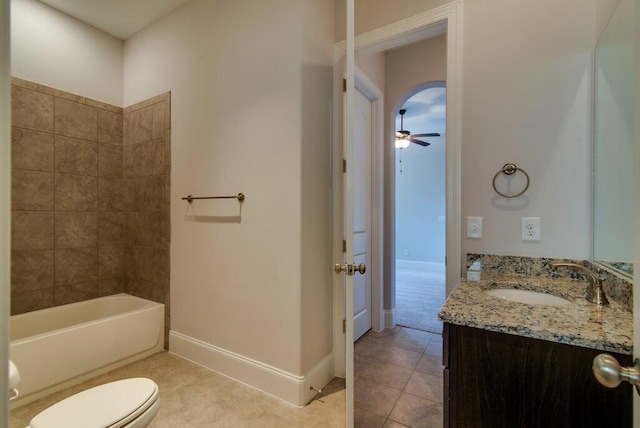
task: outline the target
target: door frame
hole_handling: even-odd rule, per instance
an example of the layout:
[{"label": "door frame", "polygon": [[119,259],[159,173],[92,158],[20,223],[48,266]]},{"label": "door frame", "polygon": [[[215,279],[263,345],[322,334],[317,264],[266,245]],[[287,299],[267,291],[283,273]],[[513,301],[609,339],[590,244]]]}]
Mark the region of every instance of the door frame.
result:
[{"label": "door frame", "polygon": [[[447,257],[446,276],[447,280],[446,291],[447,295],[455,288],[462,274],[461,235],[461,148],[462,43],[462,2],[458,0],[448,4],[356,36],[354,42],[355,54],[370,54],[383,51],[427,38],[432,35],[441,33],[442,25],[446,26],[447,38],[447,101],[446,196],[446,249]],[[342,243],[344,236],[342,229],[343,225],[342,178],[343,161],[342,156],[342,68],[341,63],[347,47],[346,41],[334,43],[334,80],[332,152],[332,254],[335,261],[343,260]],[[342,276],[334,276],[332,285],[333,297],[333,346],[335,358],[335,376],[344,377],[346,373],[346,351],[343,324],[345,313],[345,301]],[[384,302],[380,300],[379,305],[383,311]]]}]

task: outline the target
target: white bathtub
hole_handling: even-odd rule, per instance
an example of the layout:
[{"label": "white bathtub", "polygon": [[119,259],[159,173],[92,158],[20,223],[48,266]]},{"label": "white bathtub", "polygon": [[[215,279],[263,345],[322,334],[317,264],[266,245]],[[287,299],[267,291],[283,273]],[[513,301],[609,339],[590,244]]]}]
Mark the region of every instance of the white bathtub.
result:
[{"label": "white bathtub", "polygon": [[26,404],[54,392],[79,383],[162,350],[164,346],[164,305],[125,294],[109,296],[17,315],[10,317],[10,357],[20,372],[21,380],[17,387],[21,395],[10,404],[12,408]]}]

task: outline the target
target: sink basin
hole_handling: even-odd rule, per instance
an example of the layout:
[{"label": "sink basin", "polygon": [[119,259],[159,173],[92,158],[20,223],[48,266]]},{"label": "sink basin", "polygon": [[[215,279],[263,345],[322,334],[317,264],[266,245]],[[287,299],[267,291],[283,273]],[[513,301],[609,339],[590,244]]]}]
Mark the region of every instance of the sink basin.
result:
[{"label": "sink basin", "polygon": [[572,304],[569,300],[546,293],[526,290],[507,288],[502,288],[498,289],[494,289],[486,290],[485,293],[495,297],[510,301],[528,304],[554,306],[562,306]]}]

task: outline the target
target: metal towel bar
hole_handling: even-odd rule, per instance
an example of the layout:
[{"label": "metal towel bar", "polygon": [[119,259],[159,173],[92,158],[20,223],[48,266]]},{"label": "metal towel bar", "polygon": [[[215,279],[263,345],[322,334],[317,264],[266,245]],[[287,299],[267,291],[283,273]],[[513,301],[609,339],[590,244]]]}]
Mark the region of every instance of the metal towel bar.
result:
[{"label": "metal towel bar", "polygon": [[186,197],[180,198],[183,200],[187,200],[191,204],[193,200],[202,199],[237,199],[241,204],[245,199],[245,195],[242,193],[238,193],[237,195],[231,196],[215,196],[201,197],[197,197],[190,195],[190,194]]}]

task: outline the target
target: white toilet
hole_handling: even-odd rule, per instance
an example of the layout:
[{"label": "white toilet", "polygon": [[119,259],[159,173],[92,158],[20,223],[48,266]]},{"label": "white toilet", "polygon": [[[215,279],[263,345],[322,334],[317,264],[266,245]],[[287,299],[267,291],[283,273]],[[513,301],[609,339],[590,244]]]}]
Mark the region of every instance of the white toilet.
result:
[{"label": "white toilet", "polygon": [[[27,428],[127,428],[139,428],[146,427],[155,416],[159,408],[159,392],[158,387],[152,380],[145,378],[131,378],[105,384],[80,392],[57,403],[46,409],[34,417]],[[9,386],[15,387],[16,382]],[[10,361],[10,372],[12,365]]]}]

